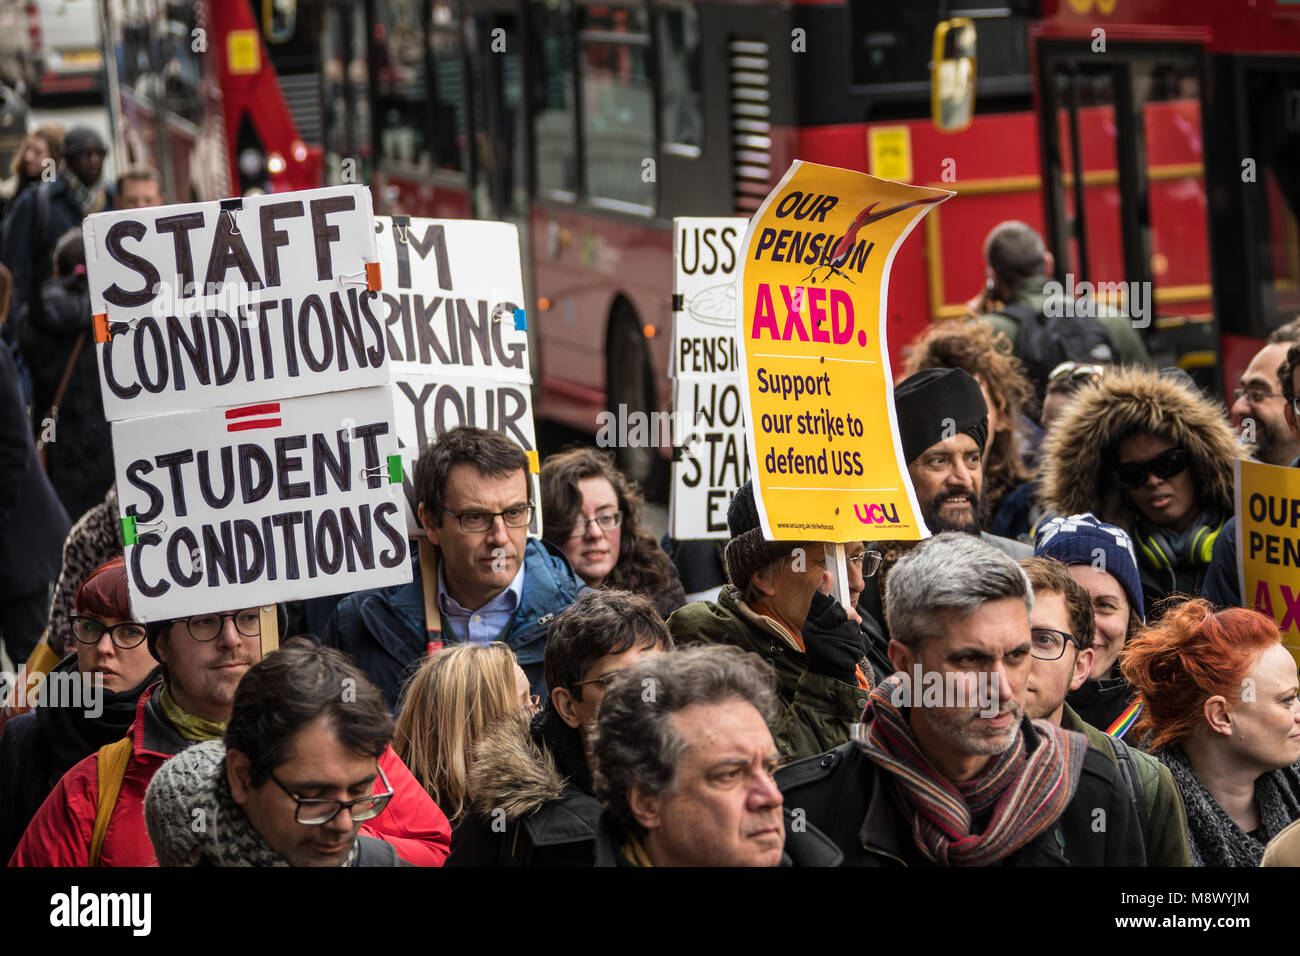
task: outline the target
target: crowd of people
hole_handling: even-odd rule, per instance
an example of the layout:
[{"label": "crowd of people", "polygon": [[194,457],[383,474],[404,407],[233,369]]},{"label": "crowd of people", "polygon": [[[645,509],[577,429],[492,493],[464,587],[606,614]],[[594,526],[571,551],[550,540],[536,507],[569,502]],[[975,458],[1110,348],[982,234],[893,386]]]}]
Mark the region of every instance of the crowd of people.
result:
[{"label": "crowd of people", "polygon": [[[843,548],[847,594],[834,598],[834,552],[824,542],[767,540],[748,481],[730,499],[720,587],[703,599],[681,544],[648,530],[642,493],[601,451],[570,447],[540,463],[541,501],[532,500],[528,455],[503,434],[461,425],[420,449],[413,482],[423,543],[412,550],[410,583],[333,597],[139,623],[131,612],[109,445],[91,348],[81,217],[121,202],[161,203],[156,175],[129,169],[113,189],[99,184],[106,147],[91,131],[39,127],[16,159],[0,239],[0,290],[9,296],[0,362],[0,634],[19,675],[0,720],[0,854],[13,866],[572,866],[775,865],[1252,866],[1300,855],[1300,691],[1296,665],[1271,618],[1239,605],[1233,525],[1233,461],[1243,456],[1291,466],[1300,452],[1300,322],[1277,331],[1244,374],[1231,414],[1176,370],[1156,369],[1132,328],[1114,315],[1079,334],[1088,354],[1040,330],[1052,261],[1037,233],[1020,222],[1000,225],[986,245],[990,281],[971,318],[935,326],[911,346],[893,398],[902,455],[930,538],[918,541],[852,541]],[[540,508],[544,535],[528,535]]]}]

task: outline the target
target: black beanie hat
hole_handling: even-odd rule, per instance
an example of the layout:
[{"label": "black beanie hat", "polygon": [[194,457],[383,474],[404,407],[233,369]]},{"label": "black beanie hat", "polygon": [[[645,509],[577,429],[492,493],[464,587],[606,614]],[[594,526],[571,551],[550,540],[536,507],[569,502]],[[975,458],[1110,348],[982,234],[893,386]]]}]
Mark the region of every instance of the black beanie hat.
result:
[{"label": "black beanie hat", "polygon": [[987,437],[987,407],[978,381],[963,369],[933,368],[918,372],[904,380],[894,389],[894,400],[904,458],[909,465],[923,454],[927,449],[958,432],[969,434],[983,452]]},{"label": "black beanie hat", "polygon": [[743,590],[754,572],[775,561],[788,555],[797,547],[810,547],[807,542],[789,541],[768,541],[763,536],[751,481],[746,481],[736,492],[729,505],[727,520],[731,538],[725,550],[725,565],[732,585]]},{"label": "black beanie hat", "polygon": [[64,154],[66,158],[71,158],[82,152],[93,149],[107,155],[108,149],[99,133],[90,127],[78,126],[69,130],[65,137],[64,148]]}]

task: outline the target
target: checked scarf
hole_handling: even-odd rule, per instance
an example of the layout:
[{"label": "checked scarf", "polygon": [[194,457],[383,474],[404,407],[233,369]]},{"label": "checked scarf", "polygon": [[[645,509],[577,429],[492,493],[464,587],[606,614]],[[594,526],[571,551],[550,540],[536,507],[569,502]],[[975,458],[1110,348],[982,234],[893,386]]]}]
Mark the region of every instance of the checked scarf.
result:
[{"label": "checked scarf", "polygon": [[[1041,721],[1023,721],[1009,749],[991,758],[985,769],[971,779],[955,784],[938,772],[921,751],[908,723],[907,714],[893,703],[895,693],[908,677],[895,673],[871,693],[859,742],[873,762],[891,774],[895,794],[913,815],[913,835],[918,848],[930,862],[945,866],[976,866],[993,864],[1029,843],[1059,819],[1078,787],[1087,744],[1085,736],[1065,731]],[[971,832],[972,817],[987,816],[989,821],[981,833]]]}]

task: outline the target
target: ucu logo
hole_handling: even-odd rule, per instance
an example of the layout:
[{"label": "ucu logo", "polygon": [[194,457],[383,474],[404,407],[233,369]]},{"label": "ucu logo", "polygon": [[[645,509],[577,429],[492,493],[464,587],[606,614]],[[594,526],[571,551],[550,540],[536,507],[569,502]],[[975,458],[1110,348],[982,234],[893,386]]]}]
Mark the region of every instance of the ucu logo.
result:
[{"label": "ucu logo", "polygon": [[884,523],[899,523],[896,504],[889,505],[887,510],[885,505],[875,504],[864,506],[854,504],[854,510],[855,514],[860,522],[865,524]]}]

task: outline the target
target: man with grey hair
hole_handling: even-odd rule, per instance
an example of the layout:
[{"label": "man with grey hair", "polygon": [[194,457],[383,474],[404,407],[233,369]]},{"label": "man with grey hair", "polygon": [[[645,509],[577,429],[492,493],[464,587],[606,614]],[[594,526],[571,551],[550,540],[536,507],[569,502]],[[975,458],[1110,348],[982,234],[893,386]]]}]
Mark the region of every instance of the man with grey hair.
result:
[{"label": "man with grey hair", "polygon": [[596,793],[606,805],[597,836],[596,866],[834,866],[840,863],[841,854],[821,832],[783,811],[782,796],[772,776],[781,759],[768,726],[778,708],[773,669],[757,656],[729,646],[703,646],[645,658],[617,675],[607,687],[591,741]]},{"label": "man with grey hair", "polygon": [[[1046,383],[1046,375],[1059,361],[1074,360],[1085,362],[1151,366],[1152,359],[1129,317],[1113,313],[1109,308],[1096,308],[1095,320],[1073,319],[1076,324],[1086,323],[1103,334],[1106,342],[1095,342],[1087,354],[1069,354],[1073,347],[1061,336],[1061,311],[1052,311],[1058,317],[1045,324],[1048,338],[1057,337],[1064,352],[1048,360],[1038,353],[1044,351],[1031,341],[1034,324],[1043,322],[1054,287],[1058,297],[1062,291],[1051,279],[1055,260],[1038,232],[1024,222],[1012,220],[1000,223],[989,233],[984,245],[986,288],[969,305],[974,312],[981,314],[995,332],[1005,336],[1017,357],[1025,363],[1042,397]],[[1047,367],[1036,374],[1035,365],[1044,363]],[[1073,289],[1064,289],[1064,294],[1073,299]]]},{"label": "man with grey hair", "polygon": [[892,638],[888,652],[897,672],[875,688],[853,741],[823,755],[789,765],[776,774],[788,807],[825,832],[844,853],[845,865],[991,865],[1034,866],[1145,865],[1145,855],[1134,806],[1115,767],[1082,736],[1023,715],[1031,656],[1029,615],[1034,595],[1024,571],[1009,556],[972,535],[946,532],[922,543],[897,563],[887,581],[886,616]]}]

